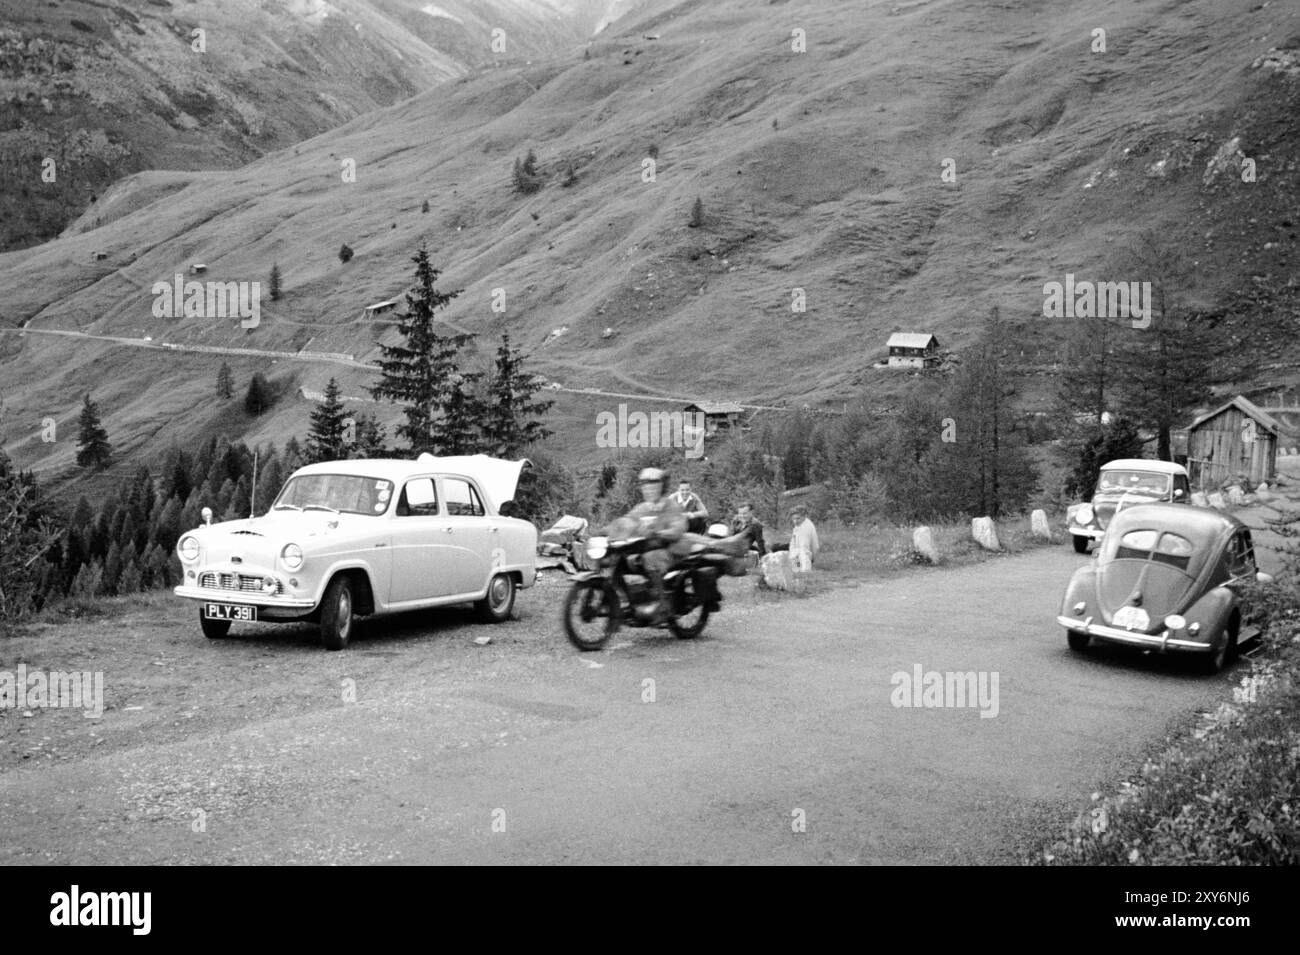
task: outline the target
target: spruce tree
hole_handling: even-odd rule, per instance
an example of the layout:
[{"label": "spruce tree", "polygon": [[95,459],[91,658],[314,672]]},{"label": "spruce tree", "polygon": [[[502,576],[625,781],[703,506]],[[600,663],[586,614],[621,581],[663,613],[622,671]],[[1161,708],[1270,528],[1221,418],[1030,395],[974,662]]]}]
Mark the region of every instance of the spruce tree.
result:
[{"label": "spruce tree", "polygon": [[357,416],[356,425],[356,442],[351,449],[350,457],[359,459],[385,458],[389,453],[387,446],[387,430],[372,413]]},{"label": "spruce tree", "polygon": [[277,262],[272,267],[269,278],[269,293],[272,301],[278,301],[281,297],[281,273]]},{"label": "spruce tree", "polygon": [[216,385],[216,390],[218,398],[224,400],[230,399],[233,395],[233,381],[232,372],[229,364],[223,361],[218,371]]},{"label": "spruce tree", "polygon": [[97,406],[86,393],[79,421],[79,433],[76,463],[82,467],[91,467],[97,470],[103,470],[112,463],[112,449],[108,439],[107,433],[101,424]]},{"label": "spruce tree", "polygon": [[476,453],[481,450],[481,439],[484,408],[474,388],[481,377],[480,373],[458,373],[453,375],[444,402],[438,437],[438,453],[444,455],[464,455]]},{"label": "spruce tree", "polygon": [[458,389],[453,379],[460,350],[473,337],[465,334],[442,336],[434,329],[434,313],[460,294],[460,290],[441,292],[434,287],[439,273],[431,264],[426,246],[422,245],[414,257],[416,285],[407,295],[407,314],[399,320],[398,328],[403,338],[403,344],[395,346],[381,345],[381,381],[370,389],[372,397],[394,401],[402,406],[405,421],[395,429],[398,436],[406,439],[413,456],[425,452],[444,453],[444,445],[438,433],[449,402],[461,400],[452,396]]},{"label": "spruce tree", "polygon": [[341,400],[336,378],[331,378],[326,386],[323,397],[311,414],[311,425],[306,441],[306,463],[341,460],[347,456],[346,433],[346,420],[350,412]]},{"label": "spruce tree", "polygon": [[542,386],[537,376],[523,372],[523,357],[519,351],[511,348],[508,330],[503,330],[500,344],[497,350],[482,427],[484,451],[499,457],[512,457],[529,445],[544,439],[553,433],[539,420],[555,403],[550,400],[535,400]]},{"label": "spruce tree", "polygon": [[244,401],[245,410],[248,414],[256,416],[261,414],[270,407],[272,400],[272,393],[268,382],[262,373],[258,372],[252,376]]}]

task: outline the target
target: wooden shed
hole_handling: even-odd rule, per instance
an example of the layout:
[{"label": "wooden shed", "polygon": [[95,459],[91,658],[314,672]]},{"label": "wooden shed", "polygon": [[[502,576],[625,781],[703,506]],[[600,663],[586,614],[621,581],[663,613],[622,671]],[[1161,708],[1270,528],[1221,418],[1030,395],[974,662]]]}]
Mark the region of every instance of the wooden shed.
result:
[{"label": "wooden shed", "polygon": [[1221,485],[1225,481],[1243,475],[1250,486],[1275,480],[1278,442],[1283,430],[1279,422],[1240,394],[1228,402],[1196,418],[1187,428],[1187,466],[1193,486],[1204,489]]},{"label": "wooden shed", "polygon": [[685,406],[683,411],[688,414],[704,414],[706,434],[711,436],[721,429],[730,429],[738,425],[744,412],[742,406],[734,402],[722,401],[702,401]]},{"label": "wooden shed", "polygon": [[939,341],[933,334],[897,332],[891,335],[887,342],[889,366],[922,369],[937,367],[939,363]]}]

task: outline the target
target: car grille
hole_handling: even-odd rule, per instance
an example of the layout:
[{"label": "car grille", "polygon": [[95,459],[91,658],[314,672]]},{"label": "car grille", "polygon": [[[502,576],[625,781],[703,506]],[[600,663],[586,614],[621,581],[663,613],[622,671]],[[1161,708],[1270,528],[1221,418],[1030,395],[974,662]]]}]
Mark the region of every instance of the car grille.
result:
[{"label": "car grille", "polygon": [[[262,585],[264,578],[261,576],[227,573],[206,572],[199,575],[198,583],[200,587],[227,591],[263,593]],[[277,579],[276,584],[275,594],[280,596],[283,592],[283,583]]]}]

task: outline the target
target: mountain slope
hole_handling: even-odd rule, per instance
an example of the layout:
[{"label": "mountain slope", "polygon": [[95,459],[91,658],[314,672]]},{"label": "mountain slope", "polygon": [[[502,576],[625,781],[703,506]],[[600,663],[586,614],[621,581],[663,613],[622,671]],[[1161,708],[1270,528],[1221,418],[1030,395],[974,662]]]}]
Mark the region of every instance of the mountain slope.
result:
[{"label": "mountain slope", "polygon": [[[1295,365],[1297,166],[1300,16],[1295,5],[1213,1],[1121,3],[1112,0],[911,4],[696,2],[651,2],[576,58],[474,74],[227,173],[132,178],[114,193],[126,212],[100,228],[0,258],[3,320],[214,345],[349,353],[371,361],[389,326],[360,320],[361,308],[406,287],[413,248],[427,240],[447,286],[465,289],[446,314],[454,325],[493,338],[504,320],[543,374],[571,385],[731,398],[765,404],[840,403],[862,390],[887,402],[907,380],[871,369],[892,329],[930,331],[958,350],[992,304],[1015,326],[1026,362],[1046,390],[1065,324],[1042,318],[1043,284],[1071,273],[1107,280],[1106,263],[1140,232],[1156,229],[1188,256],[1175,290],[1189,304],[1246,307],[1264,352],[1256,377],[1283,376]],[[98,351],[29,338],[0,369],[10,383],[4,400],[24,418],[0,420],[6,441],[30,434],[44,407],[73,413]],[[263,281],[273,260],[285,274],[285,300],[264,307],[256,330],[227,319],[154,319],[150,288],[196,261],[207,263],[209,279]],[[110,392],[138,394],[132,413],[106,400],[110,429],[125,427],[156,394],[210,395],[216,363],[177,365],[134,354]],[[565,399],[557,418],[575,460],[596,460],[594,413],[611,404]],[[304,363],[281,373],[311,390],[339,373],[347,394],[362,395],[370,374]],[[307,404],[290,401],[250,426],[251,437],[280,437],[305,430]],[[510,191],[510,165],[534,147],[547,184],[531,197]],[[71,451],[26,441],[19,459],[57,464]],[[1258,164],[1256,182],[1241,181],[1238,151]],[[706,210],[702,228],[687,225],[697,196]],[[1097,26],[1106,29],[1107,52],[1091,52]],[[505,289],[505,318],[492,310],[495,289]],[[941,181],[944,159],[955,161],[956,182]],[[345,241],[357,256],[342,266],[335,253]],[[807,52],[791,49],[794,29],[805,31]],[[344,160],[356,160],[356,182],[339,175]],[[806,295],[807,312],[791,311],[796,289]],[[653,183],[642,171],[656,154]]]},{"label": "mountain slope", "polygon": [[[0,249],[49,238],[115,179],[142,169],[228,169],[486,64],[514,62],[570,50],[586,40],[616,5],[614,0],[448,0],[438,5],[407,0],[293,0],[276,4],[251,0],[123,0],[117,3],[77,0],[48,3],[0,0],[0,173],[11,183],[0,206]],[[46,157],[55,159],[54,182],[42,177]],[[493,30],[502,31],[494,48]]]}]

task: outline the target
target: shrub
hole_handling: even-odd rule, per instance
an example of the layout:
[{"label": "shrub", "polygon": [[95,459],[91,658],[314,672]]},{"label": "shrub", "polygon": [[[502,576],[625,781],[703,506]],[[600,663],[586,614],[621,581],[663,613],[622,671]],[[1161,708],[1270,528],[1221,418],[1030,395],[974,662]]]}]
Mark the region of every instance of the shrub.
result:
[{"label": "shrub", "polygon": [[345,243],[341,247],[338,253],[338,256],[341,263],[346,264],[353,258],[354,254],[353,250]]}]

